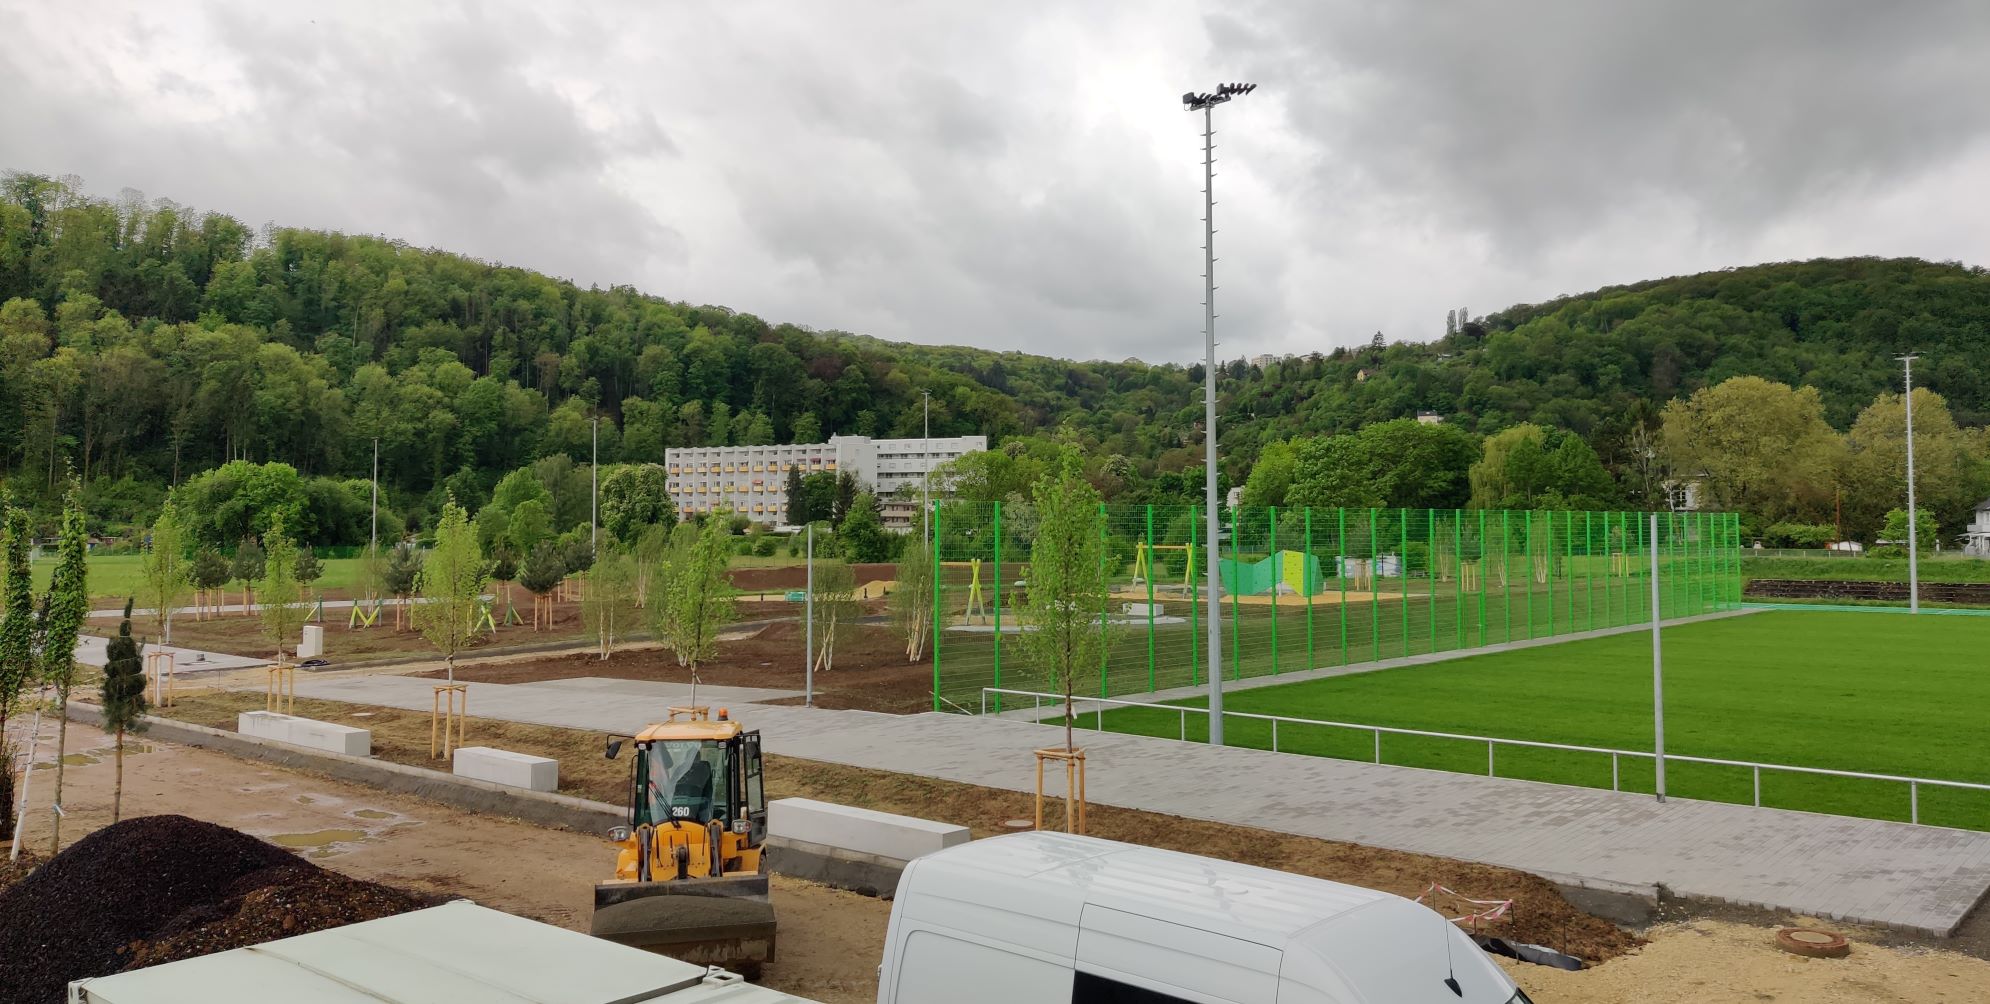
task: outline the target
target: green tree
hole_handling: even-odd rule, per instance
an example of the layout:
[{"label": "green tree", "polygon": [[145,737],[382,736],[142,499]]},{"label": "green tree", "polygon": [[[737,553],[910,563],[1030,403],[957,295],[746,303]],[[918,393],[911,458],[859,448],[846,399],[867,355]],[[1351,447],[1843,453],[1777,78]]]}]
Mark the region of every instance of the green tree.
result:
[{"label": "green tree", "polygon": [[1079,674],[1101,672],[1111,627],[1100,619],[1111,595],[1105,541],[1099,527],[1100,499],[1095,489],[1072,472],[1040,481],[1034,493],[1035,535],[1030,551],[1027,598],[1018,611],[1023,629],[1017,640],[1027,661],[1045,674],[1065,697],[1066,753],[1076,750],[1072,729],[1075,718],[1074,687]]},{"label": "green tree", "polygon": [[878,512],[875,496],[869,493],[860,493],[836,531],[846,558],[859,562],[879,562],[891,560],[893,540],[883,528]]},{"label": "green tree", "polygon": [[536,596],[544,596],[554,590],[564,578],[567,572],[560,549],[553,541],[541,541],[533,550],[520,570],[520,584]]},{"label": "green tree", "polygon": [[[1908,554],[1907,542],[1910,536],[1908,514],[1904,508],[1896,508],[1888,511],[1876,538],[1877,545],[1870,551],[1873,557],[1904,557]],[[1933,555],[1939,534],[1936,520],[1929,512],[1917,511],[1912,535],[1917,542],[1919,554]]]},{"label": "green tree", "polygon": [[631,549],[632,565],[632,589],[635,606],[639,608],[647,608],[651,593],[651,588],[669,549],[673,526],[660,524],[645,527]]},{"label": "green tree", "polygon": [[[245,604],[253,603],[258,584],[262,581],[266,573],[267,555],[260,543],[252,537],[240,541],[230,564],[230,574],[233,579],[242,582]],[[244,609],[245,615],[251,611]]]},{"label": "green tree", "polygon": [[369,543],[361,552],[355,566],[353,590],[355,604],[365,599],[377,611],[386,586],[387,561],[375,543]]},{"label": "green tree", "polygon": [[716,655],[718,633],[735,618],[735,592],[727,573],[732,553],[726,513],[719,511],[708,518],[682,550],[675,549],[671,560],[666,565],[662,583],[664,596],[655,615],[656,633],[690,671],[695,699],[699,665]]},{"label": "green tree", "polygon": [[914,534],[906,540],[896,571],[896,584],[888,596],[890,620],[894,628],[904,637],[908,661],[915,663],[920,660],[932,634],[933,590],[933,552],[923,534]]},{"label": "green tree", "polygon": [[[19,708],[36,675],[34,603],[29,555],[31,528],[28,512],[9,505],[4,511],[4,539],[5,563],[0,575],[0,746],[4,746],[8,720]],[[6,801],[0,805],[0,832],[12,833],[13,809],[11,769],[0,769],[0,776],[7,781]],[[11,764],[10,750],[0,750],[0,758]]]},{"label": "green tree", "polygon": [[116,765],[112,819],[114,823],[121,817],[122,767],[126,734],[144,732],[147,707],[145,695],[146,681],[140,656],[140,648],[131,631],[131,602],[128,598],[118,634],[108,642],[106,664],[100,690],[103,727],[114,734]]},{"label": "green tree", "polygon": [[529,555],[541,541],[554,537],[553,523],[545,502],[539,499],[527,499],[512,509],[508,523],[505,539],[516,552]]},{"label": "green tree", "polygon": [[811,412],[803,412],[794,418],[791,425],[790,441],[799,444],[812,444],[824,441],[820,420]]},{"label": "green tree", "polygon": [[621,465],[605,477],[601,485],[600,511],[602,527],[619,540],[634,540],[644,528],[655,525],[670,525],[675,523],[675,505],[669,494],[667,473],[661,465],[655,464]]},{"label": "green tree", "polygon": [[[87,576],[88,536],[79,487],[72,483],[65,500],[55,566],[51,576],[51,585],[43,600],[40,638],[42,682],[56,690],[58,733],[57,750],[66,750],[67,704],[77,676],[74,655],[80,631],[89,611]],[[51,855],[61,848],[61,804],[64,780],[63,757],[56,757],[54,803],[57,808],[51,821],[52,831]]]},{"label": "green tree", "polygon": [[297,581],[309,590],[323,575],[324,571],[323,564],[311,548],[300,545],[298,549],[297,560],[294,574]]},{"label": "green tree", "polygon": [[169,497],[164,503],[151,531],[151,545],[142,558],[142,579],[148,604],[152,607],[162,644],[171,644],[171,620],[178,607],[186,602],[188,590],[192,587],[192,569],[186,555],[187,537],[175,504]]},{"label": "green tree", "polygon": [[786,504],[784,521],[792,525],[804,526],[815,521],[815,516],[811,508],[811,501],[805,489],[803,473],[799,465],[788,466],[785,476],[783,493]]},{"label": "green tree", "polygon": [[596,635],[598,657],[604,661],[613,653],[618,638],[629,630],[633,621],[634,562],[632,557],[620,549],[610,548],[590,571],[582,601],[582,615],[589,631]]},{"label": "green tree", "polygon": [[210,546],[203,546],[196,551],[189,570],[189,581],[194,588],[204,594],[220,589],[230,580],[232,574],[229,560],[217,550]]},{"label": "green tree", "polygon": [[437,528],[434,546],[423,560],[416,584],[421,601],[413,610],[415,626],[444,657],[447,681],[453,683],[454,658],[475,639],[482,592],[487,581],[488,565],[477,543],[475,531],[465,511],[452,501],[445,503]]},{"label": "green tree", "polygon": [[1242,504],[1250,509],[1286,505],[1286,498],[1292,484],[1298,473],[1297,459],[1292,442],[1274,441],[1261,450],[1244,485]]},{"label": "green tree", "polygon": [[[1843,488],[1842,514],[1848,534],[1862,539],[1877,531],[1887,510],[1905,502],[1905,410],[1900,393],[1884,392],[1858,414],[1846,436],[1838,482]],[[1944,526],[1957,527],[1967,523],[1975,503],[1990,493],[1985,460],[1965,431],[1959,428],[1943,396],[1925,388],[1914,389],[1914,422],[1917,499],[1923,515]]]},{"label": "green tree", "polygon": [[819,562],[814,571],[814,589],[812,599],[814,610],[816,651],[810,654],[816,671],[833,671],[836,646],[855,633],[861,610],[855,598],[856,583],[854,572],[848,564],[840,561]]},{"label": "green tree", "polygon": [[389,551],[382,569],[381,584],[391,596],[405,600],[418,591],[426,559],[422,551],[409,541],[400,541]]},{"label": "green tree", "polygon": [[1703,507],[1750,512],[1769,520],[1820,518],[1832,511],[1832,474],[1840,465],[1843,443],[1826,421],[1820,392],[1810,386],[1796,389],[1758,377],[1742,375],[1694,392],[1689,399],[1672,401],[1665,407],[1660,451],[1675,479],[1700,482]]},{"label": "green tree", "polygon": [[264,535],[266,566],[259,606],[264,632],[276,645],[276,664],[284,664],[287,647],[309,615],[297,574],[300,550],[285,532],[281,520],[273,521]]}]

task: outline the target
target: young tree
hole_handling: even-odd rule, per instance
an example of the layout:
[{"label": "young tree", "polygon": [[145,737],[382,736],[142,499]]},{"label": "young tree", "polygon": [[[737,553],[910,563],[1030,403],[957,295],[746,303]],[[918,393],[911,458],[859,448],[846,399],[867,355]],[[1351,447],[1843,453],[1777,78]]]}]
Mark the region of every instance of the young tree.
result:
[{"label": "young tree", "polygon": [[668,550],[674,526],[657,524],[643,529],[632,549],[632,582],[634,602],[637,608],[647,608],[652,584]]},{"label": "young tree", "polygon": [[203,546],[196,552],[189,570],[189,580],[192,586],[202,594],[203,599],[214,590],[221,589],[232,577],[229,560],[213,547]]},{"label": "young tree", "polygon": [[142,578],[145,594],[153,610],[162,644],[171,644],[170,632],[172,616],[178,606],[184,603],[191,584],[191,568],[186,556],[186,533],[174,503],[169,496],[151,530],[151,548],[142,558]]},{"label": "young tree", "polygon": [[892,624],[905,638],[908,661],[918,663],[931,636],[933,604],[933,553],[922,534],[906,540],[896,572],[896,584],[889,596],[889,610]]},{"label": "young tree", "polygon": [[[541,627],[539,612],[544,603],[544,598],[556,588],[565,576],[566,570],[560,548],[552,541],[542,540],[533,549],[520,571],[520,583],[536,597],[534,623],[535,630]],[[550,623],[542,626],[550,627]]]},{"label": "young tree", "polygon": [[1018,614],[1023,628],[1018,640],[1027,660],[1045,673],[1065,697],[1066,752],[1075,752],[1073,737],[1075,680],[1080,672],[1099,672],[1106,648],[1108,627],[1101,619],[1110,595],[1106,545],[1099,528],[1100,499],[1096,491],[1073,471],[1038,482],[1034,494],[1036,530],[1030,553],[1027,597]]},{"label": "young tree", "polygon": [[80,630],[89,610],[87,583],[87,557],[88,537],[79,488],[72,484],[65,501],[55,567],[52,573],[51,584],[43,602],[40,637],[42,682],[56,690],[58,735],[53,799],[58,811],[53,816],[51,854],[60,849],[61,804],[64,776],[62,753],[66,752],[67,702],[77,679],[74,654]]},{"label": "young tree", "polygon": [[300,544],[297,550],[297,559],[294,574],[296,581],[308,591],[322,577],[324,570],[323,564],[311,548]]},{"label": "young tree", "polygon": [[845,520],[858,499],[859,489],[855,476],[846,470],[835,475],[830,517],[838,526]]},{"label": "young tree", "polygon": [[657,605],[657,635],[673,650],[682,664],[690,668],[694,702],[700,664],[715,655],[717,634],[735,617],[734,589],[726,573],[731,559],[731,537],[725,513],[714,513],[696,533],[693,542],[667,565],[664,578],[664,602]]},{"label": "young tree", "polygon": [[286,647],[308,616],[296,570],[299,562],[299,549],[284,532],[282,519],[273,520],[264,535],[266,558],[265,575],[261,598],[261,618],[265,632],[276,644],[276,662],[280,665],[284,662]]},{"label": "young tree", "polygon": [[502,583],[504,591],[504,601],[508,610],[512,607],[512,584],[517,578],[520,570],[517,558],[507,544],[499,543],[492,552],[490,575],[492,581]]},{"label": "young tree", "polygon": [[634,559],[625,551],[611,548],[592,569],[582,604],[582,613],[590,630],[597,635],[599,659],[606,660],[612,652],[619,633],[626,633],[633,619]]},{"label": "young tree", "polygon": [[358,604],[363,600],[371,604],[377,612],[386,584],[386,561],[376,544],[369,543],[362,551],[356,563],[354,585],[354,603]]},{"label": "young tree", "polygon": [[855,632],[861,610],[855,598],[855,573],[848,564],[840,561],[818,563],[814,573],[815,642],[818,650],[813,654],[815,669],[819,671],[833,671],[834,652],[838,641],[846,639]]},{"label": "young tree", "polygon": [[249,608],[254,603],[258,585],[265,576],[267,559],[265,551],[259,542],[253,538],[245,538],[240,543],[230,565],[231,577],[243,583],[244,614],[253,613]]},{"label": "young tree", "polygon": [[416,585],[423,601],[413,609],[416,627],[444,656],[448,682],[453,683],[454,657],[474,639],[480,599],[487,580],[488,565],[477,542],[475,530],[464,510],[452,501],[446,502],[437,528],[435,545],[423,561]]},{"label": "young tree", "polygon": [[382,570],[381,582],[384,589],[395,597],[405,600],[416,592],[425,561],[423,554],[412,542],[404,540],[396,544],[389,552]]},{"label": "young tree", "polygon": [[880,562],[890,559],[893,540],[886,534],[879,517],[875,497],[869,493],[863,493],[858,496],[837,530],[846,559],[858,562]]},{"label": "young tree", "polygon": [[806,525],[818,518],[811,510],[809,495],[805,489],[802,468],[798,465],[790,465],[786,473],[783,488],[786,505],[785,521],[793,525]]},{"label": "young tree", "polygon": [[112,822],[118,821],[121,813],[122,769],[125,735],[142,731],[146,726],[142,719],[147,709],[145,694],[146,684],[138,644],[131,634],[131,601],[127,600],[118,635],[109,641],[100,695],[104,728],[115,735],[116,765]]},{"label": "young tree", "polygon": [[4,542],[4,568],[0,568],[0,790],[0,832],[11,834],[13,817],[12,760],[5,742],[7,721],[20,704],[36,674],[34,607],[29,553],[31,529],[28,512],[10,505],[5,511],[0,542]]}]

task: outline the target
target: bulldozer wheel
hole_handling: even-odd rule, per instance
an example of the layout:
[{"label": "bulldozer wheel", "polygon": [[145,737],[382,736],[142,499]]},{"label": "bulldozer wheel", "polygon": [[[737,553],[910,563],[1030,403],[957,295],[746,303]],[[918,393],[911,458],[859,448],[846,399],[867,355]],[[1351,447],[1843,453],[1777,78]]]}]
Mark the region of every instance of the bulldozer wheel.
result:
[{"label": "bulldozer wheel", "polygon": [[1849,943],[1842,934],[1822,930],[1798,928],[1783,928],[1776,933],[1777,946],[1788,953],[1810,958],[1840,958],[1849,954]]}]

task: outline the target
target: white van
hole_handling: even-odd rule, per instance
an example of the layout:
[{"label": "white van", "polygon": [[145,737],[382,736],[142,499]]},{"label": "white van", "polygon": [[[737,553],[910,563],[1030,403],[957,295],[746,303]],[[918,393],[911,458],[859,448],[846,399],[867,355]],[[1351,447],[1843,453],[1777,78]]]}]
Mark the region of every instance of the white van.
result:
[{"label": "white van", "polygon": [[898,886],[880,972],[879,1004],[1363,1004],[1525,1004],[1527,997],[1461,930],[1421,905],[1396,895],[1210,858],[1066,834],[1028,833],[975,841],[912,860]]}]

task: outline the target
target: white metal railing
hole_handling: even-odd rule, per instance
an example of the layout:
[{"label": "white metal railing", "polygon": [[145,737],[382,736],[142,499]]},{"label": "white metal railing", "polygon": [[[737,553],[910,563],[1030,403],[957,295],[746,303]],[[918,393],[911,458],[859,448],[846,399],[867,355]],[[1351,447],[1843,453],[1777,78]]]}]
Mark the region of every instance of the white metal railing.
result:
[{"label": "white metal railing", "polygon": [[[1486,744],[1488,777],[1496,776],[1496,752],[1499,747],[1545,749],[1610,756],[1611,765],[1611,790],[1620,792],[1620,765],[1623,757],[1655,761],[1658,755],[1648,750],[1631,750],[1443,732],[1224,710],[1223,718],[1269,722],[1271,751],[1279,752],[1279,725],[1341,729],[1373,733],[1373,763],[1383,764],[1382,736],[1386,734]],[[1668,753],[1662,758],[1668,763],[1685,763],[1750,769],[1752,775],[1753,805],[1760,808],[1762,771],[1898,783],[1908,786],[1910,822],[1919,825],[1919,790],[1922,786],[1990,792],[1990,784],[1684,755]],[[1106,706],[1139,708],[1151,711],[1175,711],[1178,715],[1178,741],[1187,741],[1186,723],[1188,714],[1209,715],[1204,707],[1093,697],[1074,698],[1074,719],[1081,719],[1089,712],[1095,719],[1093,729],[1102,732]],[[989,695],[1031,698],[1039,720],[1045,700],[1061,704],[1064,695],[986,686],[981,693],[981,714],[989,713]]]}]

